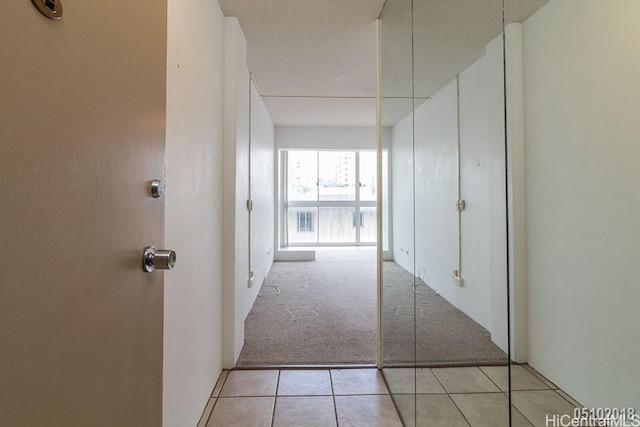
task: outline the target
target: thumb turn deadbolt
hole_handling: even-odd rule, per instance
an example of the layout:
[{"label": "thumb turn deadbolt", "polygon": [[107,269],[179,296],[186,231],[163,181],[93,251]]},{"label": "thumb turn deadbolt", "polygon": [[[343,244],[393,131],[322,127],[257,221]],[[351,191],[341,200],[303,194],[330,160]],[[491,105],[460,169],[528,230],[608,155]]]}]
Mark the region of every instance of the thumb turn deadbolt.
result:
[{"label": "thumb turn deadbolt", "polygon": [[154,246],[150,246],[144,249],[142,260],[142,267],[145,272],[153,272],[155,269],[170,270],[174,268],[176,260],[176,255],[175,251],[163,249],[158,250]]}]

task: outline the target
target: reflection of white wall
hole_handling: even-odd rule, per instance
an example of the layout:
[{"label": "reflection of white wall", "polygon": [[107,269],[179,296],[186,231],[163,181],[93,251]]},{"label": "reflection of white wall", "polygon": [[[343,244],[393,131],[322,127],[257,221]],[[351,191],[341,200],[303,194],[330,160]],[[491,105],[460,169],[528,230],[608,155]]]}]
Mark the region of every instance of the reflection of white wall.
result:
[{"label": "reflection of white wall", "polygon": [[[415,119],[409,115],[392,128],[393,248],[395,261],[409,271],[413,272],[415,258],[415,274],[423,277],[426,283],[449,301],[491,332],[493,340],[506,350],[506,293],[499,290],[506,287],[506,260],[504,256],[505,215],[504,174],[497,180],[491,172],[504,167],[502,89],[501,75],[495,76],[495,69],[501,70],[502,54],[500,38],[490,44],[485,55],[460,75],[459,86],[461,186],[461,197],[467,201],[467,208],[462,214],[462,265],[463,287],[456,286],[452,279],[453,271],[458,269],[458,215],[456,210],[458,166],[458,96],[456,80],[451,82],[431,98],[416,108]],[[415,234],[414,229],[414,172],[415,176]],[[495,298],[500,298],[500,304],[494,304]]]},{"label": "reflection of white wall", "polygon": [[[471,317],[487,328],[491,330],[491,309],[490,249],[491,241],[490,217],[491,191],[490,172],[492,159],[489,144],[489,115],[495,112],[490,103],[493,99],[493,91],[498,98],[503,94],[502,88],[490,86],[490,62],[495,59],[492,55],[493,51],[489,49],[486,54],[467,69],[459,76],[460,94],[460,150],[461,198],[466,201],[466,207],[462,214],[461,229],[462,243],[462,265],[461,272],[464,279],[464,287],[456,292],[459,306]],[[506,349],[506,325],[501,333],[494,333],[493,339]],[[498,138],[497,143],[502,150],[498,150],[498,154],[503,151],[504,142]],[[504,195],[500,200],[500,209],[505,211]],[[506,260],[501,258],[503,269],[506,272]],[[502,301],[502,307],[506,306],[506,295]],[[504,215],[501,215],[502,223],[504,228]],[[453,210],[449,201],[449,211]],[[496,58],[501,58],[501,52]],[[506,286],[502,280],[501,285]]]},{"label": "reflection of white wall", "polygon": [[640,240],[639,213],[640,151],[640,1],[558,0],[551,2],[523,24],[525,104],[528,266],[530,325],[530,363],[586,406],[640,408],[640,333],[640,289],[638,275]]},{"label": "reflection of white wall", "polygon": [[[514,307],[518,314],[528,310],[529,363],[588,407],[639,407],[640,338],[638,334],[640,295],[636,271],[640,233],[634,213],[640,211],[640,194],[633,187],[640,179],[640,135],[639,108],[640,32],[638,28],[640,5],[637,1],[554,0],[522,24],[507,28],[507,50],[510,151],[510,168],[516,209],[526,209],[526,244],[519,240],[524,216],[516,211],[512,261],[527,255],[526,269],[517,264]],[[455,265],[449,250],[427,254],[435,234],[420,223],[432,214],[429,204],[420,202],[421,192],[438,187],[431,180],[451,182],[445,165],[453,163],[450,142],[456,135],[452,125],[455,113],[435,120],[440,111],[451,110],[454,93],[447,87],[416,110],[416,267],[425,266],[427,283],[492,332],[493,340],[505,348],[505,325],[504,177],[502,97],[502,48],[500,38],[489,44],[485,56],[460,74],[460,120],[462,197],[468,201],[462,221],[464,288],[457,288],[428,264],[434,260],[448,266]],[[407,270],[413,271],[413,235],[413,200],[412,117],[408,116],[392,128],[394,259]],[[517,181],[523,165],[526,169],[526,193]],[[519,107],[518,83],[524,81],[524,109]],[[442,164],[430,165],[432,177],[425,176],[430,157]],[[528,301],[521,289],[523,272],[527,282]],[[526,157],[521,157],[523,127]],[[523,71],[518,72],[521,45]],[[527,354],[526,344],[516,354]],[[458,236],[446,234],[447,243]],[[423,126],[431,126],[428,138]]]},{"label": "reflection of white wall", "polygon": [[391,247],[394,261],[408,271],[414,273],[413,260],[414,255],[413,204],[413,128],[413,114],[410,114],[391,128],[390,146],[391,158],[391,198],[392,202],[390,207],[392,222],[391,228],[393,239]]},{"label": "reflection of white wall", "polygon": [[456,85],[453,81],[430,100],[420,105],[415,112],[414,134],[415,148],[415,261],[418,274],[431,287],[457,306],[459,290],[451,280],[453,270],[457,269],[458,239],[458,217],[455,205],[457,197],[457,106]]}]

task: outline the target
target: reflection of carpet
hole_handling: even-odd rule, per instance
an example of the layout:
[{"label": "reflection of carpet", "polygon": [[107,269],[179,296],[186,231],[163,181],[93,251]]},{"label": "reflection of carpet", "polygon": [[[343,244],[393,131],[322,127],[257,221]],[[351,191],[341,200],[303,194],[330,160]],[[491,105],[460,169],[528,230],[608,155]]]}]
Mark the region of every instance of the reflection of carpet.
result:
[{"label": "reflection of carpet", "polygon": [[[383,356],[387,364],[403,364],[416,362],[421,365],[460,364],[505,364],[508,356],[491,341],[489,332],[434,291],[423,282],[393,262],[385,262],[383,268],[384,272],[383,291],[383,342]],[[414,293],[414,279],[416,283]],[[414,325],[414,312],[416,316]]]},{"label": "reflection of carpet", "polygon": [[[245,323],[245,343],[236,366],[286,365],[375,364],[377,345],[376,320],[376,267],[374,250],[344,250],[340,251],[318,251],[316,262],[279,262],[274,264]],[[507,357],[490,341],[488,332],[421,283],[416,294],[418,332],[417,348],[420,363],[439,362],[461,363],[501,361]],[[385,266],[384,293],[384,357],[388,363],[401,363],[414,361],[413,276],[394,263],[386,262]]]}]

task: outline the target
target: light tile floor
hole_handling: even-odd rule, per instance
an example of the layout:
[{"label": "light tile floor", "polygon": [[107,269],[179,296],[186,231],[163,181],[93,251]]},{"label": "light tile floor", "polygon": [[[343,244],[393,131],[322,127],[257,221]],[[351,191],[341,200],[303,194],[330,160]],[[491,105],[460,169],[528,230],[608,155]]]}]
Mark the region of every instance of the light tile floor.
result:
[{"label": "light tile floor", "polygon": [[[376,369],[245,370],[223,371],[197,427],[308,426],[370,426],[391,427],[404,425],[453,427],[457,426],[488,427],[508,426],[507,367],[465,367],[461,368],[418,368],[392,368],[384,370],[384,376]],[[571,415],[578,403],[527,365],[512,367],[512,413],[514,426],[545,426],[546,415]],[[418,395],[412,392],[417,388]]]}]

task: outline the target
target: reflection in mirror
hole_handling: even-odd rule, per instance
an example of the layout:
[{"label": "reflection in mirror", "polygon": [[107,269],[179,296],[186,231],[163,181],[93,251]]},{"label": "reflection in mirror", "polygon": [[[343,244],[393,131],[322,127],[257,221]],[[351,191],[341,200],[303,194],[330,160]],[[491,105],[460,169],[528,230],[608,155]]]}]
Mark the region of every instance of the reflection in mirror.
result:
[{"label": "reflection in mirror", "polygon": [[382,143],[390,152],[389,242],[382,274],[382,342],[384,375],[405,425],[426,425],[434,422],[430,414],[439,414],[450,425],[472,423],[498,426],[509,424],[509,400],[502,392],[508,392],[508,314],[507,281],[504,81],[502,40],[503,0],[489,0],[471,5],[461,1],[448,2],[387,0],[380,18],[381,106]]},{"label": "reflection in mirror", "polygon": [[632,187],[640,178],[636,164],[640,157],[640,2],[627,0],[490,0],[482,2],[411,0],[386,0],[380,19],[381,146],[389,152],[388,191],[381,202],[388,205],[381,219],[387,223],[382,282],[382,363],[384,376],[405,425],[505,425],[545,425],[550,417],[572,416],[579,407],[630,408],[625,418],[608,419],[609,423],[640,423],[635,411],[640,410],[640,338],[638,334],[640,294],[635,271],[640,229],[629,212],[640,210],[640,194]]},{"label": "reflection in mirror", "polygon": [[[380,278],[381,332],[381,362],[384,377],[404,425],[414,425],[416,412],[415,353],[415,277],[399,265],[400,260],[413,272],[414,237],[413,228],[413,208],[409,206],[401,212],[395,206],[400,202],[410,205],[414,194],[413,169],[413,136],[412,121],[413,101],[412,0],[393,0],[385,2],[379,23],[379,48],[380,68],[379,89],[382,95],[379,99],[379,150],[385,150],[388,154],[387,163],[380,172],[381,180],[386,183],[379,205],[384,207],[381,219],[382,224],[388,231],[379,242],[382,258]],[[394,127],[401,120],[409,124],[402,128]],[[403,181],[397,179],[396,171],[403,171]],[[396,221],[404,221],[405,228],[399,229]]]}]

